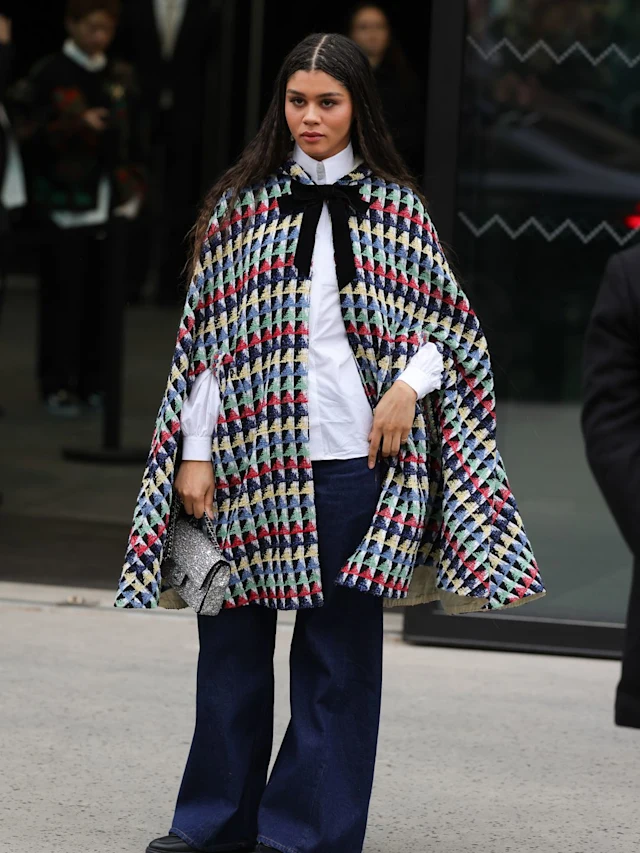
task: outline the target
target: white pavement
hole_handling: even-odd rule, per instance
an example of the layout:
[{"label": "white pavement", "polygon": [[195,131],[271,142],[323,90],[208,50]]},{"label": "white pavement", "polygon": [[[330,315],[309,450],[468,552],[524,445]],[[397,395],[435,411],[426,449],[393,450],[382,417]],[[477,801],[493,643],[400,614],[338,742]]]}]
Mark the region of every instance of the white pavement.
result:
[{"label": "white pavement", "polygon": [[[640,731],[616,729],[612,722],[612,700],[619,665],[605,661],[415,647],[401,643],[398,617],[391,618],[385,638],[385,689],[378,766],[366,846],[367,853],[591,853],[637,853],[640,843]],[[192,730],[197,642],[194,616],[180,612],[123,612],[112,609],[110,593],[4,583],[0,585],[0,853],[142,853],[149,838],[166,833]],[[281,738],[287,718],[286,655],[293,620],[282,619],[277,650],[276,735]],[[75,594],[86,606],[59,606]]]}]

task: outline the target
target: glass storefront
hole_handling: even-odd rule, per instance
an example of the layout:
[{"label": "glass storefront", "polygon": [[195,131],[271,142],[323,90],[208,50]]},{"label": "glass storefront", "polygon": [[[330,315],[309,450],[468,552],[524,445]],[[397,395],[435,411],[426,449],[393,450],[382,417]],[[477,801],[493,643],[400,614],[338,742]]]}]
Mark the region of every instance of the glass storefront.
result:
[{"label": "glass storefront", "polygon": [[481,320],[490,345],[498,395],[498,436],[512,484],[550,594],[541,602],[513,612],[513,618],[542,618],[623,624],[632,562],[588,469],[580,427],[582,345],[585,330],[607,260],[615,252],[633,244],[640,224],[640,19],[631,0],[468,0],[464,39],[464,62],[460,91],[459,136],[455,185],[456,203],[450,258]]}]

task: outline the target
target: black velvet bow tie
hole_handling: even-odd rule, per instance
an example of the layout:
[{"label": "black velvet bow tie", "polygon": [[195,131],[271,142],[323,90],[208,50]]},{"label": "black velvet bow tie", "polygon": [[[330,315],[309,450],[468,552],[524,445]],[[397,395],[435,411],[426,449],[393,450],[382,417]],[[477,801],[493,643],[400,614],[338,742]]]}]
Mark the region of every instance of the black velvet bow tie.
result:
[{"label": "black velvet bow tie", "polygon": [[292,179],[291,186],[291,194],[281,196],[278,203],[283,216],[304,212],[295,258],[295,263],[299,273],[305,278],[309,277],[317,227],[324,201],[327,203],[331,219],[338,285],[341,287],[355,278],[356,272],[349,227],[349,207],[358,213],[365,214],[369,208],[369,204],[361,197],[359,187],[335,184],[329,185],[303,184]]}]

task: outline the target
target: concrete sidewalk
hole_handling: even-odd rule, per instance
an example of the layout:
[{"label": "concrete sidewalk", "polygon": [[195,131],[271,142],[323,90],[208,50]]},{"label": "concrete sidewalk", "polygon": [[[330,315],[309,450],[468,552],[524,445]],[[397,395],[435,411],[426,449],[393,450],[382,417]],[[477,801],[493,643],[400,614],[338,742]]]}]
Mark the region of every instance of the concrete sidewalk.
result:
[{"label": "concrete sidewalk", "polygon": [[[378,765],[366,847],[367,853],[590,853],[636,853],[639,843],[638,782],[640,732],[613,728],[611,703],[619,665],[604,661],[414,647],[403,644],[390,621],[385,644],[385,689]],[[194,616],[188,612],[121,612],[111,607],[112,595],[96,590],[0,583],[0,684],[0,853],[143,853],[147,840],[167,830],[194,723],[194,689],[197,642]],[[286,659],[293,619],[281,619],[277,651],[276,737],[279,742],[287,720],[288,694]]]}]

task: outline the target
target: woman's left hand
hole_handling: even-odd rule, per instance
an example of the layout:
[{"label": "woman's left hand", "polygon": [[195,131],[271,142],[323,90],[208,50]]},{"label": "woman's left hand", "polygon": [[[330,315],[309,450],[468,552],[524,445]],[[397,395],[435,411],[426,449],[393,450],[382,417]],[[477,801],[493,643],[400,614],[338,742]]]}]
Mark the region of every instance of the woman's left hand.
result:
[{"label": "woman's left hand", "polygon": [[382,457],[387,457],[395,455],[399,452],[401,444],[406,441],[415,418],[415,404],[418,396],[411,386],[402,380],[397,380],[392,385],[390,389],[383,395],[375,409],[372,429],[368,437],[370,445],[368,460],[369,469],[375,467],[378,452],[382,440]]}]

